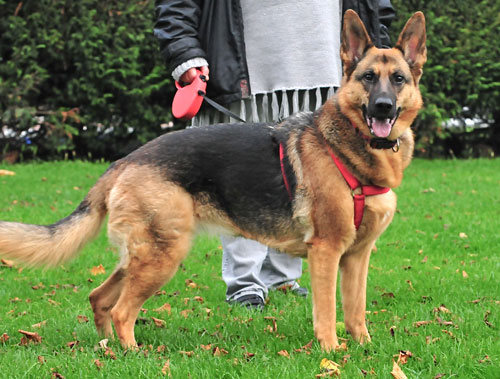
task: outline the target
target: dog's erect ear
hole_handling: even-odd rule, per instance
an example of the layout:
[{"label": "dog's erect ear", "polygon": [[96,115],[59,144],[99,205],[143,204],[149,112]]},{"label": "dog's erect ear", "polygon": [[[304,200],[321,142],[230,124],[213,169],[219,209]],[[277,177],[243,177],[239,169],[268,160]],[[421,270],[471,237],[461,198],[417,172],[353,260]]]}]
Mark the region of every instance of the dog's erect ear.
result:
[{"label": "dog's erect ear", "polygon": [[416,12],[407,22],[399,37],[395,47],[402,51],[405,59],[409,65],[416,82],[418,82],[422,73],[422,67],[426,61],[427,58],[426,53],[426,39],[425,18],[423,12]]},{"label": "dog's erect ear", "polygon": [[372,43],[370,38],[363,23],[357,14],[357,13],[352,10],[347,10],[344,15],[344,24],[342,32],[341,57],[343,63],[345,75],[350,75],[357,63],[363,56],[365,51]]}]

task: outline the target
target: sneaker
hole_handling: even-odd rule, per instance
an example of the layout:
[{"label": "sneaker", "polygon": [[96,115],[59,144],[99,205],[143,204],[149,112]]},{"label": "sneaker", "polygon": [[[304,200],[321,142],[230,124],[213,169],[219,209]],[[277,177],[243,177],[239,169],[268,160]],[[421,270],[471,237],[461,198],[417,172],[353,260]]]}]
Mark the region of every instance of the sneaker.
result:
[{"label": "sneaker", "polygon": [[296,281],[292,281],[284,284],[279,285],[273,288],[273,289],[278,290],[286,294],[286,293],[290,292],[298,296],[305,297],[307,297],[309,292],[308,289],[304,287],[300,287],[300,286]]},{"label": "sneaker", "polygon": [[248,295],[244,295],[234,300],[229,301],[231,305],[232,304],[239,304],[246,307],[247,309],[251,309],[262,310],[264,306],[264,300],[259,296],[254,294],[250,294]]}]

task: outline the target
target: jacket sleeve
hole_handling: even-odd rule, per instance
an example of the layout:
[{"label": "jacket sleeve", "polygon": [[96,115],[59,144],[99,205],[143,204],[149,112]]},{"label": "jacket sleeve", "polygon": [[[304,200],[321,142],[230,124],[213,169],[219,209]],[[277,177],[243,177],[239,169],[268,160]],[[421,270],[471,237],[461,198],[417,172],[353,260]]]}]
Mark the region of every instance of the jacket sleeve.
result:
[{"label": "jacket sleeve", "polygon": [[386,48],[390,48],[392,45],[390,38],[389,31],[390,26],[395,17],[395,11],[392,5],[390,0],[379,0],[379,11],[380,33],[380,41],[381,47]]},{"label": "jacket sleeve", "polygon": [[154,27],[154,35],[159,40],[161,52],[167,64],[172,70],[183,63],[196,58],[202,58],[206,59],[206,53],[201,47],[198,33],[201,11],[201,4],[203,0],[156,0],[155,5],[156,21]]}]

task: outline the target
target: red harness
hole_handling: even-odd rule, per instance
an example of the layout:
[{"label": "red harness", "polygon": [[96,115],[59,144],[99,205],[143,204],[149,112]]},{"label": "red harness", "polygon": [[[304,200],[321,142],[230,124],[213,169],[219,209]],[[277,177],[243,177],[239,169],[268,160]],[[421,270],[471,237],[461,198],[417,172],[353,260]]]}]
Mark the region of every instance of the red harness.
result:
[{"label": "red harness", "polygon": [[[350,187],[354,202],[354,224],[357,231],[361,224],[363,218],[365,203],[365,197],[370,196],[383,194],[389,192],[391,188],[368,185],[362,185],[358,179],[350,172],[334,154],[328,146],[328,149],[330,155],[349,187]],[[286,174],[283,160],[285,155],[283,146],[280,142],[279,149],[281,170],[285,186],[289,195],[291,201],[293,198],[290,186]]]}]

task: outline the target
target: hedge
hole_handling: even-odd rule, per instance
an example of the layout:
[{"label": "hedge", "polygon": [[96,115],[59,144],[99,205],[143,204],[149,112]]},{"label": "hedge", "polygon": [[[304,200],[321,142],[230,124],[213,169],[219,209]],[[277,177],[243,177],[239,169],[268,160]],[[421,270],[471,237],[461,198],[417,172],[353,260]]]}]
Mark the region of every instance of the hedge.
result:
[{"label": "hedge", "polygon": [[[32,158],[49,159],[71,156],[112,159],[122,156],[139,145],[166,131],[184,128],[184,123],[172,119],[170,107],[175,87],[159,53],[159,46],[152,33],[154,18],[154,0],[137,1],[59,0],[17,1],[0,0],[0,159]],[[418,155],[432,156],[441,155],[469,156],[500,154],[500,44],[496,41],[500,31],[500,1],[461,1],[438,2],[415,0],[392,0],[398,14],[391,30],[396,38],[404,23],[415,10],[422,10],[426,14],[428,33],[428,60],[421,83],[425,106],[415,125]],[[451,130],[441,127],[446,119],[463,117],[463,107],[468,107],[470,114],[484,120],[490,127],[482,129],[466,128]]]}]

